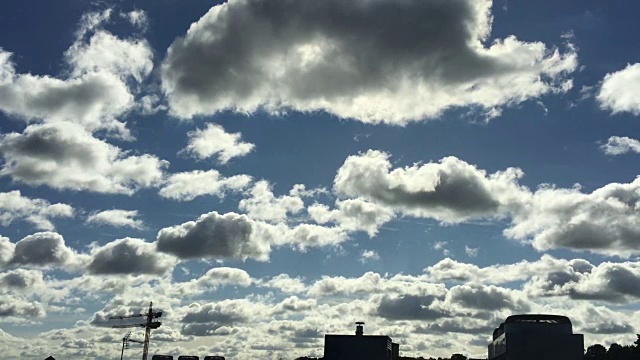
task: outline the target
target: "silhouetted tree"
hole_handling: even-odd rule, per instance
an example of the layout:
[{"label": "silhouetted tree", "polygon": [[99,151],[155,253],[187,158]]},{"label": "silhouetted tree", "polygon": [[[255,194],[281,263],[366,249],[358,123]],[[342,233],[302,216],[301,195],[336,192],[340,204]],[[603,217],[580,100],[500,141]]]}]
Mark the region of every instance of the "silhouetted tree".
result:
[{"label": "silhouetted tree", "polygon": [[603,345],[599,344],[596,344],[589,346],[585,354],[585,359],[592,360],[606,360],[607,358],[607,350]]},{"label": "silhouetted tree", "polygon": [[450,359],[453,360],[467,360],[467,357],[463,355],[459,354],[453,354]]},{"label": "silhouetted tree", "polygon": [[616,343],[612,343],[607,352],[606,360],[632,360],[632,348],[629,346],[622,346]]}]

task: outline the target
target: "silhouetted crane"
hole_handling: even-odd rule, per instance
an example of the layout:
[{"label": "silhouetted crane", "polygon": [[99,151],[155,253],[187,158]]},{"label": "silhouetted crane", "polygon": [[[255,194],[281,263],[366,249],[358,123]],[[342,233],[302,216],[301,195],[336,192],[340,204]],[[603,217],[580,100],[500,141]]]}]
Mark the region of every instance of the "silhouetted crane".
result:
[{"label": "silhouetted crane", "polygon": [[[145,327],[145,337],[143,342],[143,353],[142,360],[147,360],[149,346],[150,334],[151,329],[156,329],[160,327],[161,323],[160,321],[154,321],[154,319],[162,317],[162,311],[158,311],[154,312],[152,306],[152,302],[150,302],[149,308],[147,313],[143,314],[135,314],[124,316],[118,316],[110,317],[109,320],[113,320],[120,319],[118,320],[137,318],[141,318],[142,321],[124,325],[115,325],[111,327],[116,328]],[[124,350],[125,344],[125,339],[123,339],[123,346],[122,355]],[[134,340],[128,339],[128,341],[139,342]],[[146,318],[143,322],[142,318]]]}]

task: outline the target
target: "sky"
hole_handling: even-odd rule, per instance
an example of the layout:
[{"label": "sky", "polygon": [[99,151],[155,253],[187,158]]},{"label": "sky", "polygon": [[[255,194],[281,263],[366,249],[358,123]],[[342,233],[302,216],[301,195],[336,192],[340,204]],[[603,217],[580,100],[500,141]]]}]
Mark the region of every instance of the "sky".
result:
[{"label": "sky", "polygon": [[[224,355],[231,359],[292,359],[299,356],[322,356],[324,334],[352,334],[355,321],[365,321],[365,334],[390,335],[406,356],[484,356],[493,330],[511,314],[542,313],[566,315],[589,344],[633,343],[640,325],[640,176],[640,62],[638,2],[581,0],[524,2],[501,0],[234,0],[32,1],[4,0],[0,17],[0,348],[7,358],[105,359],[118,357],[126,329],[112,329],[109,317],[140,313],[150,302],[163,311],[162,326],[152,332],[150,354]],[[142,348],[133,343],[124,358],[139,358]],[[142,339],[142,329],[132,328],[132,339]]]}]

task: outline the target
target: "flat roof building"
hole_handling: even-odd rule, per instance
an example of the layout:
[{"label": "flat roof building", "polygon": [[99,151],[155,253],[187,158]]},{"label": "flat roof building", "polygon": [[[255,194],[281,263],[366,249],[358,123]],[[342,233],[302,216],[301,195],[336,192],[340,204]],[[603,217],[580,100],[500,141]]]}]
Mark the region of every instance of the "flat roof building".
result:
[{"label": "flat roof building", "polygon": [[356,331],[355,335],[333,335],[329,334],[325,335],[324,356],[324,360],[397,360],[399,356],[399,344],[393,343],[389,336],[377,335],[363,335],[363,322],[357,322]]},{"label": "flat roof building", "polygon": [[573,334],[571,321],[566,316],[536,314],[509,316],[493,333],[493,340],[488,346],[488,360],[582,360],[584,342],[582,334]]}]

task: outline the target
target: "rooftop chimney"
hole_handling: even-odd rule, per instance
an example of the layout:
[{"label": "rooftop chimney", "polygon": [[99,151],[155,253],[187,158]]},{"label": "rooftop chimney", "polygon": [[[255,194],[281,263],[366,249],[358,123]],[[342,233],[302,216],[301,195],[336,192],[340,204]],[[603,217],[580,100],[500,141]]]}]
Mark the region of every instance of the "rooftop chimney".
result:
[{"label": "rooftop chimney", "polygon": [[356,336],[363,336],[363,325],[366,323],[359,321],[354,324],[358,325],[356,327]]}]

